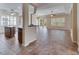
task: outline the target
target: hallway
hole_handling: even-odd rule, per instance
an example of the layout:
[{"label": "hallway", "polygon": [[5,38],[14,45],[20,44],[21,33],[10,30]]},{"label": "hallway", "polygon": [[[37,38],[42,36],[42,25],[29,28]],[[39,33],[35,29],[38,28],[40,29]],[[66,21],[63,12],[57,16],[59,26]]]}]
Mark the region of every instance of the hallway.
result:
[{"label": "hallway", "polygon": [[2,54],[7,55],[5,54],[9,55],[7,54],[16,55],[14,54],[19,55],[26,55],[24,54],[29,55],[72,55],[70,54],[74,55],[72,54],[77,54],[76,49],[77,47],[71,42],[70,33],[69,31],[63,30],[54,30],[56,29],[52,30],[49,30],[45,27],[41,27],[37,29],[37,38],[38,40],[32,43],[27,47],[25,47],[19,46],[18,41],[17,42],[16,38],[10,39],[3,38],[5,37],[2,35],[0,35],[0,54]]}]

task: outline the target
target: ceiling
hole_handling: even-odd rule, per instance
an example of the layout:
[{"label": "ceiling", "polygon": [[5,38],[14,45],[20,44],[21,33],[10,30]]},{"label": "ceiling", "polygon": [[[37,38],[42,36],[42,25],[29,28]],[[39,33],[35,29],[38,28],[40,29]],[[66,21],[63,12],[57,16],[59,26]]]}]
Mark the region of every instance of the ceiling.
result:
[{"label": "ceiling", "polygon": [[[68,12],[70,9],[71,3],[30,3],[28,4],[32,6],[29,7],[32,7],[28,9],[30,9],[30,12],[35,10],[33,10],[35,6],[37,9],[37,14],[41,15],[50,14],[52,10],[55,14],[56,13]],[[17,13],[18,11],[19,15],[22,15],[22,3],[0,3],[0,12],[3,11],[3,12],[6,11],[11,11],[9,10],[14,9]]]},{"label": "ceiling", "polygon": [[11,11],[11,9],[14,9],[14,11],[19,13],[19,15],[22,15],[22,4],[20,3],[0,3],[0,12],[3,11]]},{"label": "ceiling", "polygon": [[60,6],[68,4],[69,3],[32,3],[33,6],[39,8],[40,9],[44,8],[48,8],[53,7]]},{"label": "ceiling", "polygon": [[40,8],[48,4],[49,3],[31,3],[31,5],[33,5],[35,7]]},{"label": "ceiling", "polygon": [[[72,3],[31,3],[32,6],[37,8],[37,13],[35,14],[44,15],[51,14],[52,12],[50,11],[53,11],[54,14],[61,13],[69,13],[71,8]],[[31,10],[32,10],[32,9],[31,8]]]}]

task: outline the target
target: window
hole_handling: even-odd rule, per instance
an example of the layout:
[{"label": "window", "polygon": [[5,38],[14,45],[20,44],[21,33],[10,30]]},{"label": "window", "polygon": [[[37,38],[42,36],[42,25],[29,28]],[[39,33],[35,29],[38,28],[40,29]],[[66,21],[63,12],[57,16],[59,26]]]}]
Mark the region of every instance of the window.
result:
[{"label": "window", "polygon": [[13,22],[14,20],[14,26],[16,26],[16,18],[15,16]]},{"label": "window", "polygon": [[0,26],[16,26],[16,17],[14,16],[0,16]]},{"label": "window", "polygon": [[54,26],[64,27],[65,23],[65,18],[63,17],[59,18],[52,18],[51,21],[51,25]]}]

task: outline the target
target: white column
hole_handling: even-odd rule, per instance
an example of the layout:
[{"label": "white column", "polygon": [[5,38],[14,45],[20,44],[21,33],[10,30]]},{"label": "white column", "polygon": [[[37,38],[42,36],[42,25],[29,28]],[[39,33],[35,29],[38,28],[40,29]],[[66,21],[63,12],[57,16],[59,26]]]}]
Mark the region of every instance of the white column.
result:
[{"label": "white column", "polygon": [[28,27],[29,23],[29,10],[28,3],[24,3],[23,6],[23,46],[28,46],[30,43],[35,41],[36,39],[36,27]]},{"label": "white column", "polygon": [[72,39],[73,43],[77,43],[77,4],[75,3],[73,3],[72,12],[72,33],[71,31],[72,35]]}]

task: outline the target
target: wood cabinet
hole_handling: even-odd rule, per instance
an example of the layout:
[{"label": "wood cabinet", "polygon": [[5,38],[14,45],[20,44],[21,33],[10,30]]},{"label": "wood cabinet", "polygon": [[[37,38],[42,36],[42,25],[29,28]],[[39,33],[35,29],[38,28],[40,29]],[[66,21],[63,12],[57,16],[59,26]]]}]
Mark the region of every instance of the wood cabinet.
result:
[{"label": "wood cabinet", "polygon": [[14,37],[15,33],[15,27],[5,27],[5,36],[6,38],[10,38]]},{"label": "wood cabinet", "polygon": [[19,44],[22,44],[22,28],[18,28],[18,38]]}]

